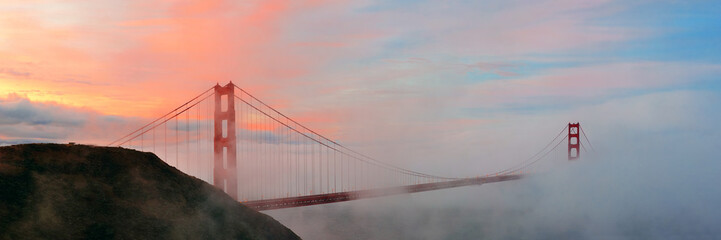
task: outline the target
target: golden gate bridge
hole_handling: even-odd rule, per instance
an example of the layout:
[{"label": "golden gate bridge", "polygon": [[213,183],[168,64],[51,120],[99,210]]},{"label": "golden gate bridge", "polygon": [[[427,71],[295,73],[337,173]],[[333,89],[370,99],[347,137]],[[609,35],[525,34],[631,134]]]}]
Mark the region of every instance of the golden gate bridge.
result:
[{"label": "golden gate bridge", "polygon": [[475,177],[457,177],[433,175],[400,167],[360,153],[324,136],[287,116],[230,82],[226,86],[214,85],[178,107],[132,132],[110,143],[109,146],[117,146],[152,152],[169,164],[188,174],[212,184],[245,205],[258,210],[264,210],[305,206],[408,193],[418,192],[520,179],[528,168],[542,160],[567,141],[569,161],[580,157],[580,149],[587,151],[581,137],[594,150],[579,123],[569,123],[543,148],[531,157],[507,169]]}]

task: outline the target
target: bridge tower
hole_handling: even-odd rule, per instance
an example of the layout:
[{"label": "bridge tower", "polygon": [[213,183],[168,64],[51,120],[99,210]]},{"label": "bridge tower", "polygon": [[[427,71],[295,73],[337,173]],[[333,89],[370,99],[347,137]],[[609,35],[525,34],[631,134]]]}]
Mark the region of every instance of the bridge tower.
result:
[{"label": "bridge tower", "polygon": [[580,151],[579,146],[580,148],[579,133],[580,123],[576,122],[578,123],[569,123],[568,126],[568,160],[575,160],[579,158],[580,156]]},{"label": "bridge tower", "polygon": [[215,94],[214,127],[214,160],[213,181],[215,186],[223,190],[234,199],[238,200],[237,187],[236,134],[235,124],[234,89],[234,84],[231,82],[226,85],[221,87],[218,83],[214,88]]}]

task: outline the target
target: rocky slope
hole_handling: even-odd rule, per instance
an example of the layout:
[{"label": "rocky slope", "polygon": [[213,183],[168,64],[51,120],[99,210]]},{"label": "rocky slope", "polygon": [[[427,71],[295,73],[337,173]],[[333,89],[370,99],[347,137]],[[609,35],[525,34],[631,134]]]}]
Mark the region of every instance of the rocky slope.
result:
[{"label": "rocky slope", "polygon": [[239,204],[223,192],[200,180],[185,174],[166,164],[153,154],[120,148],[53,144],[27,144],[0,147],[0,239],[299,239],[294,233],[270,217]]}]

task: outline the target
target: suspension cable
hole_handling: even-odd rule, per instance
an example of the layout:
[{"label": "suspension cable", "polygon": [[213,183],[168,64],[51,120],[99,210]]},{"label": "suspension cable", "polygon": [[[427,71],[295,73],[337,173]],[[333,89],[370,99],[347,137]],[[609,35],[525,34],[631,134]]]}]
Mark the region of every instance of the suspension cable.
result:
[{"label": "suspension cable", "polygon": [[[274,117],[269,114],[246,101],[236,96],[236,98],[269,118],[281,124],[297,133],[302,135],[307,138],[319,144],[319,146],[324,146],[335,151],[337,151],[345,155],[360,161],[362,161],[375,166],[384,168],[388,169],[388,167],[377,164],[379,163],[370,162],[366,160],[357,157],[344,152],[310,136],[280,121]],[[408,174],[416,176],[429,177],[433,175],[429,175],[420,173],[410,173],[403,173]],[[438,178],[449,179],[459,179],[457,178],[438,177]],[[316,133],[314,134],[318,136],[322,136]],[[303,126],[297,123],[299,126]]]},{"label": "suspension cable", "polygon": [[513,172],[509,170],[511,170],[523,165],[527,162],[533,160],[537,156],[542,153],[558,139],[564,132],[568,127],[567,124],[550,142],[532,156],[521,162],[520,163],[501,171],[494,173],[495,174],[504,174],[508,172]]},{"label": "suspension cable", "polygon": [[[214,93],[212,93],[191,105],[179,112],[154,125],[154,126],[139,133],[137,135],[122,142],[117,144],[118,146],[122,145],[135,138],[138,136],[142,135],[155,128],[169,121],[195,106],[209,97],[214,95]],[[140,128],[142,129],[136,130],[136,132],[143,129],[145,128]],[[168,117],[168,114],[164,115]],[[117,142],[116,140],[114,143]]]},{"label": "suspension cable", "polygon": [[[434,177],[444,179],[458,179],[460,178],[455,178],[438,176],[417,172],[399,167],[376,159],[355,151],[318,133],[299,123],[293,119],[285,115],[249,93],[237,86],[235,86],[237,89],[246,94],[266,107],[301,127],[302,128],[314,134],[319,137],[340,147],[353,153],[382,165],[387,165],[385,168],[393,168],[400,171],[407,172],[404,174],[411,174],[424,176],[429,177]],[[333,149],[340,152],[338,149],[332,148]],[[323,144],[326,146],[330,147],[330,146]],[[256,108],[259,112],[260,110]],[[315,141],[319,143],[319,141]],[[354,157],[359,160],[358,158]],[[383,167],[385,166],[378,166]]]},{"label": "suspension cable", "polygon": [[543,159],[549,154],[557,148],[562,143],[569,137],[567,136],[560,141],[551,149],[544,154],[540,157],[534,161],[526,164],[523,166],[512,171],[509,172],[513,172],[521,170],[526,168],[538,162]]},{"label": "suspension cable", "polygon": [[588,138],[585,132],[584,132],[582,127],[580,125],[579,128],[580,128],[582,133],[583,133],[583,135],[590,147],[593,152],[595,152],[595,150]]},{"label": "suspension cable", "polygon": [[110,146],[117,142],[122,140],[130,136],[160,120],[171,114],[181,108],[192,102],[208,92],[209,91],[215,88],[211,87],[195,97],[171,111],[160,117],[140,128],[116,140],[108,144],[107,146]]}]

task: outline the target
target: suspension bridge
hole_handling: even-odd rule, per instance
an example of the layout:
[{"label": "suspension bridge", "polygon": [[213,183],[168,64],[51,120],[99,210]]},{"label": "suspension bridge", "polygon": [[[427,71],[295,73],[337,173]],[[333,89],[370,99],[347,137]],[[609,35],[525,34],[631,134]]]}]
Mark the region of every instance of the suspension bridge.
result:
[{"label": "suspension bridge", "polygon": [[569,160],[579,159],[581,149],[587,151],[581,140],[585,140],[589,147],[593,148],[579,123],[569,123],[546,146],[531,157],[504,170],[473,177],[440,176],[411,170],[388,163],[358,152],[311,129],[282,113],[231,82],[224,86],[216,85],[204,91],[178,107],[132,132],[110,143],[109,145],[153,152],[165,162],[188,174],[212,184],[243,204],[257,210],[265,210],[323,204],[359,199],[418,192],[521,179],[528,168],[542,160],[567,141]]}]

